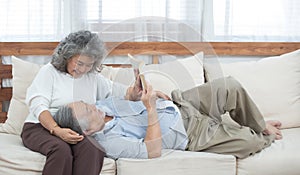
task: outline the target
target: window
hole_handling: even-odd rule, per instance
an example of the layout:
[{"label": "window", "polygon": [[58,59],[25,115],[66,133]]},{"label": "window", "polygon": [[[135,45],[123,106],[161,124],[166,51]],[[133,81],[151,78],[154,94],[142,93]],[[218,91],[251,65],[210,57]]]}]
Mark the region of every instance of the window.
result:
[{"label": "window", "polygon": [[30,39],[31,40],[48,40],[54,39],[54,36],[61,34],[60,29],[63,24],[57,20],[57,16],[61,14],[58,4],[61,1],[57,0],[48,0],[44,1],[36,0],[21,0],[23,1],[15,0],[1,0],[0,21],[0,32],[1,40],[11,40],[15,41],[18,40],[22,41]]},{"label": "window", "polygon": [[79,1],[67,0],[0,0],[0,41],[40,41],[59,40],[70,32],[84,29],[88,29],[97,32],[101,32],[105,41],[123,41],[127,40],[142,41],[202,41],[205,36],[208,41],[300,41],[300,0],[83,0]]},{"label": "window", "polygon": [[198,33],[187,38],[194,40],[202,39],[199,36],[199,32],[201,20],[202,4],[202,0],[150,0],[103,0],[92,0],[88,2],[88,19],[89,29],[93,31],[100,31],[103,35],[104,40],[109,41],[139,40],[146,41],[152,41],[183,40],[188,40],[184,33]]},{"label": "window", "polygon": [[223,40],[243,41],[247,40],[264,41],[291,41],[300,40],[300,10],[300,1],[296,0],[222,0],[214,0],[213,8],[214,12],[214,30],[216,39]]},{"label": "window", "polygon": [[88,19],[90,22],[102,20],[104,22],[117,22],[143,16],[156,16],[165,17],[167,16],[173,19],[179,20],[184,18],[184,13],[185,9],[181,6],[184,2],[183,0],[173,0],[171,3],[167,0],[125,0],[127,1],[121,0],[87,0],[88,6]]}]

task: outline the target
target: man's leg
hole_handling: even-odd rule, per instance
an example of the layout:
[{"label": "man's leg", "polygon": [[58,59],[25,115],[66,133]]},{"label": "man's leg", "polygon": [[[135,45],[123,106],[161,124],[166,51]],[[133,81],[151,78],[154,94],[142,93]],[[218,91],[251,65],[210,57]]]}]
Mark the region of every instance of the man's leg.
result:
[{"label": "man's leg", "polygon": [[243,126],[247,126],[253,129],[257,133],[261,133],[266,127],[263,117],[259,110],[240,83],[231,77],[224,77],[207,83],[183,92],[182,93],[182,98],[190,103],[201,113],[220,121],[222,121],[221,116],[223,114],[227,111],[229,112],[232,119],[238,123]]},{"label": "man's leg", "polygon": [[203,146],[204,150],[193,150],[196,151],[202,151],[216,153],[233,155],[239,158],[245,158],[258,152],[267,147],[271,145],[276,135],[264,135],[261,133],[257,133],[250,128],[242,126],[242,127],[224,125],[220,125],[217,131],[214,136],[207,144]]},{"label": "man's leg", "polygon": [[[266,125],[261,113],[240,84],[233,78],[229,77],[215,80],[181,93],[175,92],[171,94],[175,102],[181,103],[180,109],[185,116],[183,117],[189,120],[188,126],[193,126],[192,128],[188,127],[189,135],[190,140],[188,150],[193,151],[203,151],[226,154],[234,155],[240,158],[246,157],[270,145],[274,139],[275,135],[264,136],[262,131],[266,131]],[[242,126],[234,126],[223,124],[222,121],[221,115],[227,111],[229,112],[233,120],[234,120]],[[196,114],[196,112],[192,112],[196,117],[189,115],[190,111],[198,111],[202,114]],[[215,125],[207,118],[211,118],[216,123]],[[207,142],[202,138],[208,136],[206,140]],[[214,135],[211,135],[212,131]]]}]

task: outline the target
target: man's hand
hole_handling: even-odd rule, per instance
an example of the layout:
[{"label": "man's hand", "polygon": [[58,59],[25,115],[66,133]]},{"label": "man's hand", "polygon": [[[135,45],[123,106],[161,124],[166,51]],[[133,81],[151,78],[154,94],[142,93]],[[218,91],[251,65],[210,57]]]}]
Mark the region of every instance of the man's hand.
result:
[{"label": "man's hand", "polygon": [[136,81],[135,82],[133,87],[129,87],[127,90],[126,94],[125,99],[132,101],[137,101],[141,99],[142,93],[143,89],[142,91],[142,86],[140,78],[138,75],[138,70],[135,70]]},{"label": "man's hand", "polygon": [[[141,100],[142,92],[143,91],[141,83],[140,76],[137,76],[137,78],[135,82],[133,87],[129,87],[126,94],[125,99],[133,101],[136,101]],[[157,97],[160,98],[167,100],[171,100],[171,98],[167,95],[164,93],[160,91],[155,91]],[[147,84],[149,84],[148,82]]]},{"label": "man's hand", "polygon": [[166,94],[160,91],[156,91],[157,97],[160,98],[167,100],[171,100],[171,98]]}]

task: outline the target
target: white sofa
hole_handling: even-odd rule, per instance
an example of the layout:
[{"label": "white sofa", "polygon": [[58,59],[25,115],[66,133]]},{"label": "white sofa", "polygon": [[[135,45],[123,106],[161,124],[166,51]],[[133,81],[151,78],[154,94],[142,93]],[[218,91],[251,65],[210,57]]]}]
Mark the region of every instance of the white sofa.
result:
[{"label": "white sofa", "polygon": [[[221,76],[231,75],[238,79],[244,86],[263,113],[267,120],[272,119],[280,120],[283,124],[282,128],[283,140],[277,140],[269,147],[256,154],[245,159],[237,159],[233,156],[200,152],[193,152],[173,150],[163,150],[163,154],[160,158],[140,160],[136,159],[128,159],[122,158],[115,161],[109,158],[105,158],[104,165],[101,174],[115,174],[122,175],[145,174],[170,174],[174,175],[178,174],[194,175],[198,174],[215,175],[223,174],[228,175],[280,175],[284,174],[293,175],[300,175],[300,123],[300,50],[291,53],[276,57],[265,58],[255,61],[221,63],[215,58],[203,60],[201,52],[197,56],[153,66],[146,66],[143,71],[148,71],[149,77],[153,79],[154,87],[168,93],[175,88],[185,89],[204,83],[204,73],[208,81]],[[29,113],[24,103],[25,93],[27,87],[40,67],[41,66],[14,58],[13,61],[13,96],[8,113],[8,118],[5,123],[0,124],[0,175],[40,175],[45,161],[45,157],[38,153],[33,152],[24,147],[21,140],[20,135],[23,120],[22,115]],[[116,68],[106,67],[102,72],[103,75],[115,81],[129,84],[133,82],[132,70],[128,68]],[[161,75],[155,72],[164,72]],[[179,78],[177,77],[185,77],[185,79]],[[163,79],[159,77],[163,75]]]}]

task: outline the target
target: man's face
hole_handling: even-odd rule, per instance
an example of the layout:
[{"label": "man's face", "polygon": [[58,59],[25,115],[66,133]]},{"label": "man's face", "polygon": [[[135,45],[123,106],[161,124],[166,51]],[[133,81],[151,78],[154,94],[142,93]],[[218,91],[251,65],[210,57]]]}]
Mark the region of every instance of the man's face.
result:
[{"label": "man's face", "polygon": [[[95,105],[87,104],[83,102],[79,101],[81,102],[75,102],[70,104],[71,109],[72,108],[75,115],[75,116],[79,122],[80,125],[87,125],[85,126],[81,126],[81,129],[84,131],[88,131],[88,130],[97,128],[98,131],[102,130],[105,124],[104,120],[105,116],[105,113],[96,108],[96,106]],[[82,121],[86,121],[87,122],[82,122]]]}]

